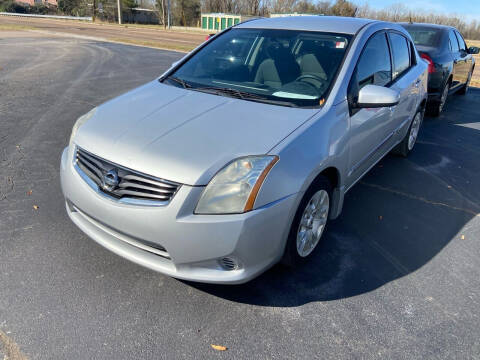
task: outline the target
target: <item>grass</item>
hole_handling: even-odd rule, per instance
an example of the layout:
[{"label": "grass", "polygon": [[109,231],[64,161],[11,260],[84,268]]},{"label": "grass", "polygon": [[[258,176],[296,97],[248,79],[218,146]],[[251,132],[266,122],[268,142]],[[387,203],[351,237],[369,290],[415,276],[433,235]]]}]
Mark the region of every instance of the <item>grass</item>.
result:
[{"label": "grass", "polygon": [[183,28],[179,26],[175,26],[170,29],[165,29],[163,25],[151,24],[140,24],[134,23],[120,24],[112,22],[101,21],[97,19],[95,22],[91,22],[88,24],[100,25],[115,26],[127,28],[140,29],[150,29],[169,32],[184,32],[198,34],[205,35],[206,32],[214,32],[213,30],[207,31],[203,30],[199,28],[191,27],[187,27]]},{"label": "grass", "polygon": [[[476,64],[474,72],[472,78],[471,82],[471,86],[480,87],[480,54],[474,55],[474,56]],[[480,47],[480,40],[466,40],[468,47],[473,46]]]},{"label": "grass", "polygon": [[170,43],[156,41],[140,40],[136,39],[120,38],[108,38],[107,41],[111,41],[116,42],[128,44],[143,46],[168,50],[178,51],[183,52],[188,52],[195,48],[194,46],[184,45],[178,45]]},{"label": "grass", "polygon": [[0,31],[15,31],[28,30],[32,30],[36,29],[36,28],[32,26],[28,26],[19,24],[0,24]]}]

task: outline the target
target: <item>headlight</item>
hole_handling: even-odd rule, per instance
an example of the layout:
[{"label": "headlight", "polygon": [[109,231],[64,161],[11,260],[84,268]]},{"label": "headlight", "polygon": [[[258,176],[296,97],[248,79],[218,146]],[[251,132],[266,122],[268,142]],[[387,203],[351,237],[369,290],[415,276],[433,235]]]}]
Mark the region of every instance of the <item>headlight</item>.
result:
[{"label": "headlight", "polygon": [[196,207],[195,214],[222,214],[241,213],[252,210],[258,191],[269,171],[278,160],[278,156],[250,156],[237,159],[227,165],[214,176],[204,190]]},{"label": "headlight", "polygon": [[78,118],[73,127],[70,139],[69,144],[71,144],[79,128],[94,115],[97,109],[96,107],[95,107],[87,113]]}]

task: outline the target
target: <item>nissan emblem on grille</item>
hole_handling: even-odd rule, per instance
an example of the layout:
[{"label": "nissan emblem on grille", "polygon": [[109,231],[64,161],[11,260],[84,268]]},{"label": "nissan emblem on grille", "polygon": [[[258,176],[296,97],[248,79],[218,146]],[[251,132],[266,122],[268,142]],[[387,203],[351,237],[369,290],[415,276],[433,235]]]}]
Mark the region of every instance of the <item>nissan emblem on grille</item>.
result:
[{"label": "nissan emblem on grille", "polygon": [[113,169],[109,171],[103,176],[101,188],[107,191],[111,191],[115,189],[118,185],[119,183],[119,179],[118,174],[116,169]]},{"label": "nissan emblem on grille", "polygon": [[175,194],[180,186],[180,184],[141,173],[124,167],[101,158],[80,148],[76,148],[75,167],[79,173],[93,189],[112,197],[118,201],[131,204],[154,206],[166,205]]}]

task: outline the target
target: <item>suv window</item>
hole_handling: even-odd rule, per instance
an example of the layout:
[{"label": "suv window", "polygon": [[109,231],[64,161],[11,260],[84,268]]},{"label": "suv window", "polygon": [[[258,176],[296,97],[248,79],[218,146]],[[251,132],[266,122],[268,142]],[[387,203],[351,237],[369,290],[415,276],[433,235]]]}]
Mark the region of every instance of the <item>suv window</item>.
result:
[{"label": "suv window", "polygon": [[407,40],[405,37],[396,33],[389,33],[390,37],[393,56],[394,69],[393,76],[394,80],[396,78],[404,72],[410,67],[410,55]]},{"label": "suv window", "polygon": [[455,31],[455,33],[457,37],[459,45],[460,50],[466,52],[467,48],[466,44],[463,38],[459,32],[457,31]]},{"label": "suv window", "polygon": [[392,74],[390,55],[387,41],[385,33],[383,32],[375,35],[368,41],[359,59],[356,70],[356,76],[358,83],[358,87],[359,89],[368,84],[383,86],[387,85],[391,80],[391,72]]},{"label": "suv window", "polygon": [[451,29],[449,32],[450,45],[450,49],[451,49],[453,53],[455,53],[459,51],[458,41],[453,31]]}]

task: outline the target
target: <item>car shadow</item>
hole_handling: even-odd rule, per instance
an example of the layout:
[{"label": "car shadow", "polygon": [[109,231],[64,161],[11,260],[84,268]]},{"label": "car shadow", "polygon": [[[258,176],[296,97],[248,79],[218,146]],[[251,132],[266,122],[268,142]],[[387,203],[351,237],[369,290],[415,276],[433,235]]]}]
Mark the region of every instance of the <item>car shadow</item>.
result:
[{"label": "car shadow", "polygon": [[247,284],[228,286],[191,283],[187,284],[207,293],[233,301],[250,304],[282,307],[297,306],[311,302],[335,300],[363,294],[416,271],[432,260],[449,242],[461,236],[459,232],[471,219],[480,213],[480,163],[478,159],[480,152],[480,120],[475,112],[480,106],[480,89],[472,89],[467,96],[451,96],[445,112],[439,118],[425,118],[418,144],[408,159],[389,155],[378,164],[347,194],[343,212],[340,218],[330,223],[322,242],[309,261],[293,271],[279,264]]}]

